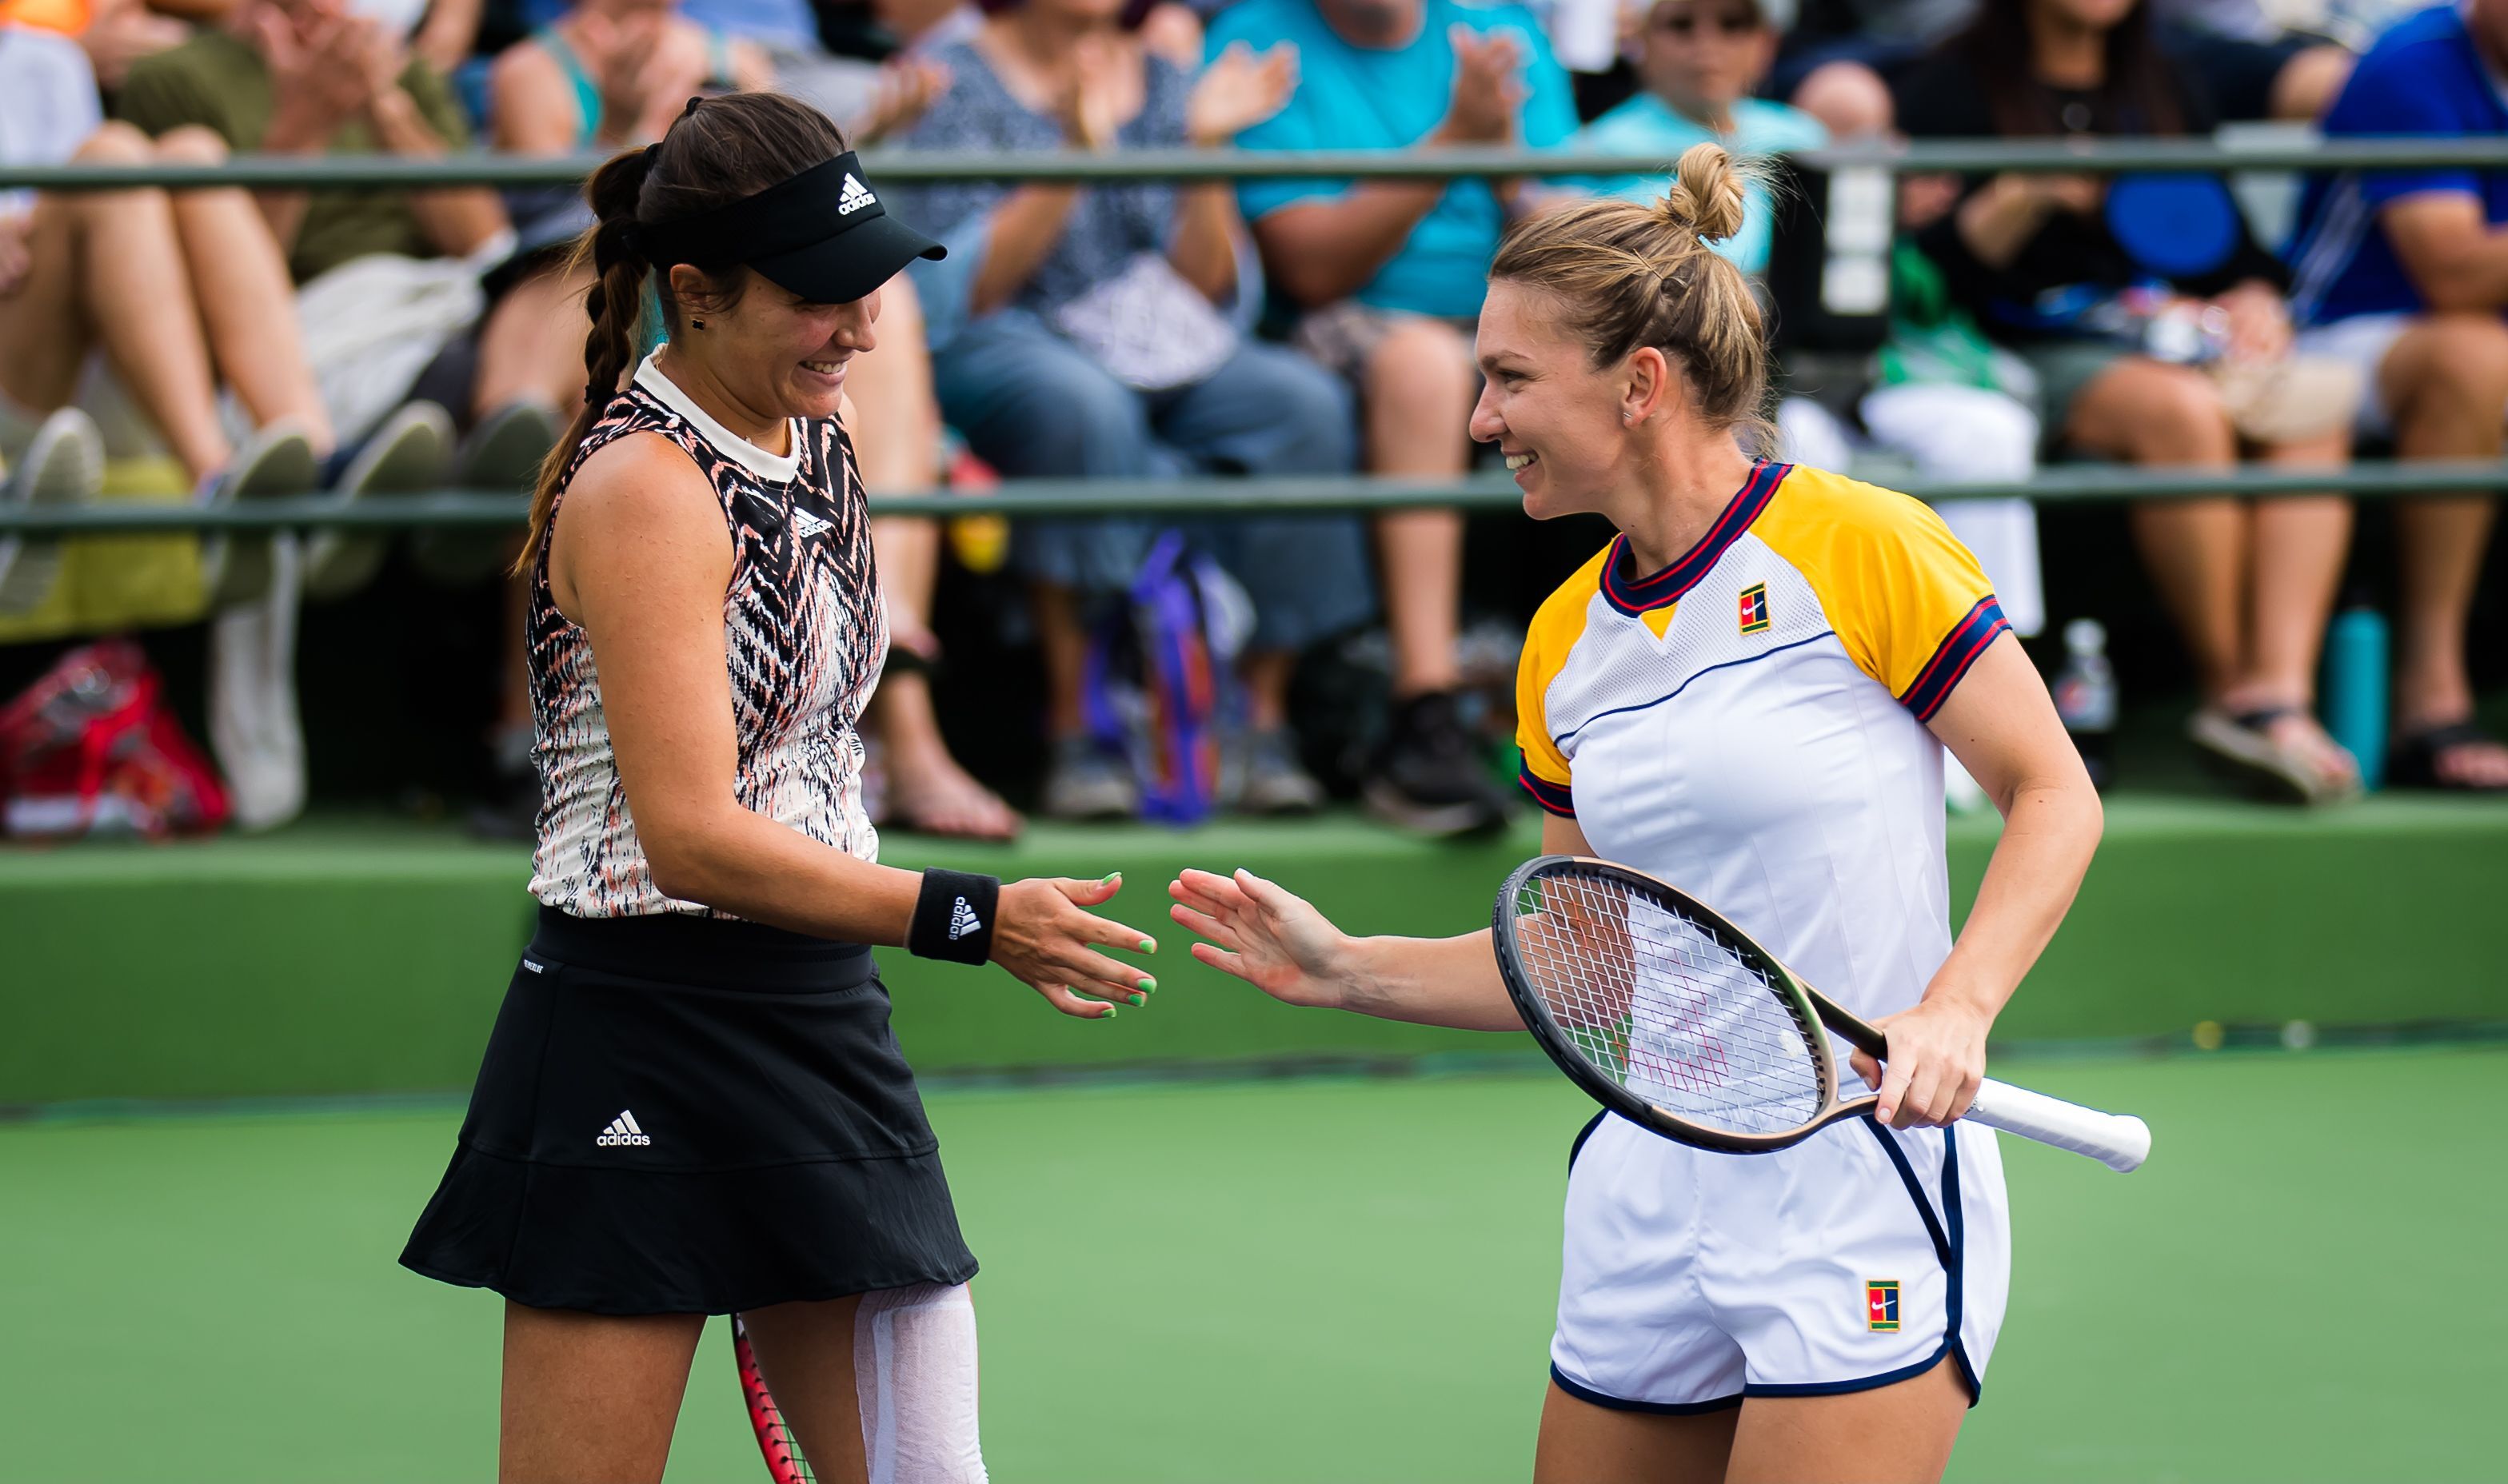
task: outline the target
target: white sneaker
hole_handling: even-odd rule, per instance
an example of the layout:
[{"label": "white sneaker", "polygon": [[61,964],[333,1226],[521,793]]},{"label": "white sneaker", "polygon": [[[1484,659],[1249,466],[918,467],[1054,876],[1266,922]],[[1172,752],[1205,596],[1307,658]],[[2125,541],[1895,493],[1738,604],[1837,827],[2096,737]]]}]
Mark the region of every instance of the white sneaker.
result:
[{"label": "white sneaker", "polygon": [[[58,409],[43,420],[17,466],[0,487],[0,503],[52,506],[93,502],[99,495],[103,483],[104,453],[99,430],[86,413],[73,407]],[[40,606],[53,593],[62,566],[62,543],[53,539],[0,533],[0,614],[21,614]]]}]

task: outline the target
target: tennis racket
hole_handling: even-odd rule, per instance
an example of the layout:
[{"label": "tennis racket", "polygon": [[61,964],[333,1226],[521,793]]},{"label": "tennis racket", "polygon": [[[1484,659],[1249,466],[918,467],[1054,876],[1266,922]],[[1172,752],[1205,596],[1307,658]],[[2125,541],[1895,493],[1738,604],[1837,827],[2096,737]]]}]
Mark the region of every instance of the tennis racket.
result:
[{"label": "tennis racket", "polygon": [[734,1354],[750,1419],[774,1484],[815,1484],[816,1478],[769,1392],[740,1319],[735,1315],[732,1320]]},{"label": "tennis racket", "polygon": [[[1749,936],[1695,899],[1641,872],[1596,859],[1545,854],[1514,870],[1499,892],[1494,916],[1494,951],[1506,987],[1540,1046],[1578,1086],[1611,1111],[1677,1141],[1730,1152],[1767,1152],[1789,1147],[1833,1122],[1870,1114],[1876,1096],[1840,1099],[1835,1062],[1824,1027],[1871,1057],[1887,1060],[1887,1036],[1801,981]],[[1975,1122],[2099,1160],[2120,1173],[2136,1169],[2149,1154],[2150,1131],[2140,1118],[2101,1112],[1987,1078],[1965,1115]]]}]

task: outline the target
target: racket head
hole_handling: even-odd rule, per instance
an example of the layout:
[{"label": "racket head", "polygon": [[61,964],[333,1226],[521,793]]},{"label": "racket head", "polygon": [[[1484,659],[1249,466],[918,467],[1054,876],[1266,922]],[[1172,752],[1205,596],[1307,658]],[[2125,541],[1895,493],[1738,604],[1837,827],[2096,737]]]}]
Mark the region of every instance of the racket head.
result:
[{"label": "racket head", "polygon": [[815,1476],[768,1389],[740,1317],[732,1316],[734,1357],[749,1416],[773,1484],[815,1484]]},{"label": "racket head", "polygon": [[1503,981],[1536,1041],[1568,1076],[1604,1107],[1662,1136],[1701,1147],[1740,1153],[1775,1152],[1870,1105],[1869,1097],[1840,1104],[1835,1062],[1809,992],[1780,961],[1715,912],[1652,876],[1610,862],[1580,856],[1543,855],[1518,866],[1500,888],[1493,918],[1494,946]]}]

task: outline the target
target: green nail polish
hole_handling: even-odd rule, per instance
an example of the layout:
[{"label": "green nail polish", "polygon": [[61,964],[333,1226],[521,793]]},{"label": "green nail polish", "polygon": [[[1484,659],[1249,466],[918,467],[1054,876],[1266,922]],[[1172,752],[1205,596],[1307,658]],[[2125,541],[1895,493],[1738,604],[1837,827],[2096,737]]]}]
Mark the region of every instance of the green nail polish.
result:
[{"label": "green nail polish", "polygon": [[1157,980],[1153,977],[1146,976],[1138,981],[1138,988],[1144,992],[1155,992],[1158,987]]},{"label": "green nail polish", "polygon": [[1114,1018],[1120,1013],[1116,1007],[1109,1005],[1105,1010],[1101,1018],[1110,1019]]},{"label": "green nail polish", "polygon": [[1145,953],[1155,952],[1156,945],[1153,940],[1145,937],[1141,940],[1139,951]]},{"label": "green nail polish", "polygon": [[1120,879],[1122,872],[1120,870],[1108,873],[1100,879],[1100,884],[1115,881]]},{"label": "green nail polish", "polygon": [[1146,1005],[1146,995],[1141,994],[1135,994],[1127,996],[1128,1002],[1135,1006]]}]

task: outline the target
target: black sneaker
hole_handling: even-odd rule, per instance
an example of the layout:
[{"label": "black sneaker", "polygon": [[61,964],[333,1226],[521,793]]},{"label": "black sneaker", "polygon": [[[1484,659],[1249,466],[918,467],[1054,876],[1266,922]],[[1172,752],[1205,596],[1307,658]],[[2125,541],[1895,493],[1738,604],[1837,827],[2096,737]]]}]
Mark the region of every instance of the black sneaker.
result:
[{"label": "black sneaker", "polygon": [[1404,828],[1438,838],[1492,831],[1501,827],[1507,818],[1507,797],[1493,778],[1475,742],[1461,721],[1453,693],[1431,692],[1396,704],[1387,740],[1378,751],[1361,788],[1368,811]]}]

